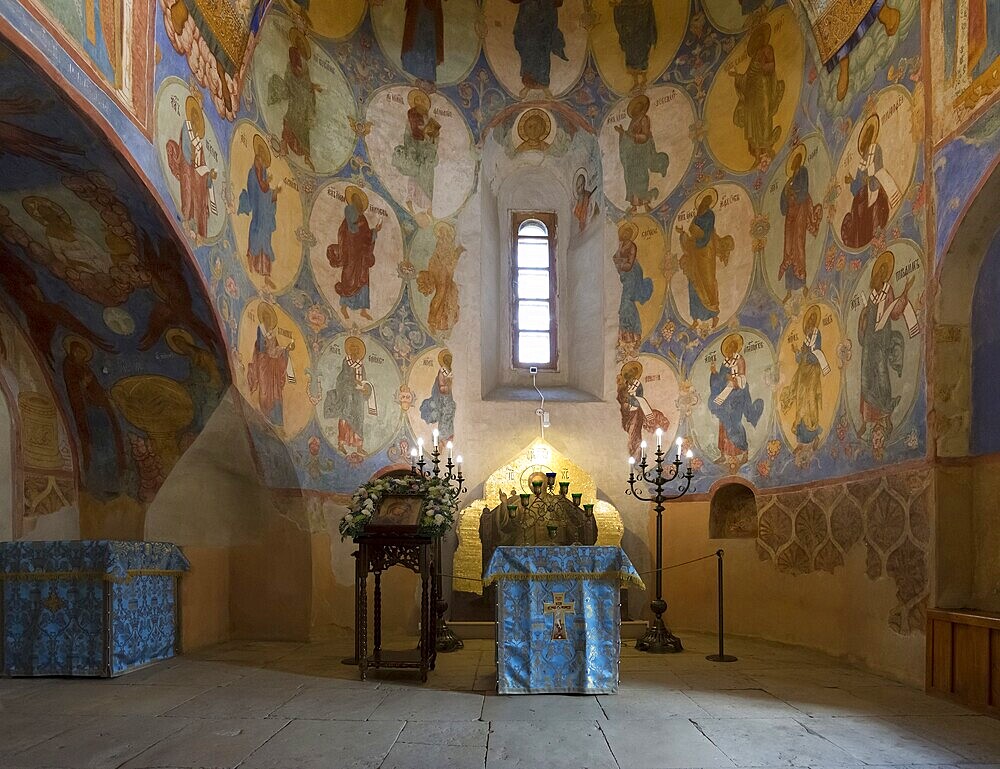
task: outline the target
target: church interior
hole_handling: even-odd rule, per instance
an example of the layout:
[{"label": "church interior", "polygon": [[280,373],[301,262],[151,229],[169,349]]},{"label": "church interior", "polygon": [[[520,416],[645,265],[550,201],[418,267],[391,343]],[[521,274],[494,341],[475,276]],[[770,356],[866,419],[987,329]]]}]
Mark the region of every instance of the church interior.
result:
[{"label": "church interior", "polygon": [[247,769],[476,767],[658,769],[745,767],[1000,766],[1000,411],[991,382],[1000,364],[1000,5],[987,0],[0,0],[0,768],[241,767]]}]

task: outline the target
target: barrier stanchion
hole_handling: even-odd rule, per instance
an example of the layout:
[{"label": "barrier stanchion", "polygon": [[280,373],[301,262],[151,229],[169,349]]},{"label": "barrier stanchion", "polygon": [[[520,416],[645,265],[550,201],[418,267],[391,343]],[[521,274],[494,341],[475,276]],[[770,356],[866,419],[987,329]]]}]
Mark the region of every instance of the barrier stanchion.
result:
[{"label": "barrier stanchion", "polygon": [[725,654],[724,645],[724,573],[723,564],[724,550],[720,549],[716,552],[718,573],[718,638],[719,650],[717,654],[706,655],[706,659],[715,662],[735,662],[738,658],[734,656]]}]

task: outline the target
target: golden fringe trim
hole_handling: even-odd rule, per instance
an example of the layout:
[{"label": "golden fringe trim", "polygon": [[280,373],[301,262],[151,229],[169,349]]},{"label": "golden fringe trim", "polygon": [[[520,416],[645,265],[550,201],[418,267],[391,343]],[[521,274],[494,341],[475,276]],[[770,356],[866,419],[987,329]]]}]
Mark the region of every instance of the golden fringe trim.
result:
[{"label": "golden fringe trim", "polygon": [[645,585],[642,579],[636,575],[619,570],[617,571],[591,572],[551,572],[529,573],[498,573],[483,580],[484,588],[501,580],[524,581],[556,581],[573,579],[594,580],[617,580],[622,587],[630,584],[645,590]]},{"label": "golden fringe trim", "polygon": [[139,569],[127,571],[125,577],[118,577],[105,572],[87,571],[41,572],[26,572],[0,573],[0,581],[54,581],[58,580],[73,581],[89,581],[98,580],[117,583],[126,583],[138,576],[181,576],[184,572],[180,570]]}]

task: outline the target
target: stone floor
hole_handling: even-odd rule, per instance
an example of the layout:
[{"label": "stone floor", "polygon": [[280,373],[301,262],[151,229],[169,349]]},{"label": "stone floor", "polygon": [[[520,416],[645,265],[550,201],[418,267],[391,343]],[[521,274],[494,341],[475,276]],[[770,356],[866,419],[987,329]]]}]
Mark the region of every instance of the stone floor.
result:
[{"label": "stone floor", "polygon": [[812,652],[760,642],[733,640],[728,650],[740,657],[736,664],[707,663],[711,637],[684,635],[688,652],[656,657],[624,648],[618,696],[496,696],[492,643],[473,640],[462,652],[438,656],[438,668],[425,686],[408,674],[386,674],[363,683],[341,660],[352,648],[347,638],[312,644],[232,642],[111,680],[0,679],[0,767],[126,768],[173,767],[240,767],[244,769],[342,769],[364,767],[391,769],[514,767],[521,769],[665,769],[695,767],[842,767],[918,765],[1000,767],[1000,723]]}]

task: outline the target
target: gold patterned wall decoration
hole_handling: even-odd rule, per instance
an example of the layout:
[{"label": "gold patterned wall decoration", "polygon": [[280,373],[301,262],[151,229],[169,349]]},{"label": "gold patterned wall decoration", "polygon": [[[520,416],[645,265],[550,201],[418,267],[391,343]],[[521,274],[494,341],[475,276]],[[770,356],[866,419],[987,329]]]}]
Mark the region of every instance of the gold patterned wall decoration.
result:
[{"label": "gold patterned wall decoration", "polygon": [[482,544],[479,533],[480,518],[485,508],[492,509],[501,503],[501,493],[510,494],[531,493],[529,479],[533,474],[555,472],[557,482],[570,482],[569,493],[582,495],[581,504],[593,504],[598,531],[597,546],[619,546],[625,530],[619,511],[608,502],[596,498],[596,484],[589,474],[542,439],[536,439],[533,443],[491,474],[484,483],[484,498],[476,499],[459,513],[456,529],[458,544],[454,558],[453,572],[455,576],[453,590],[481,594],[482,586],[480,579],[483,571]]}]

